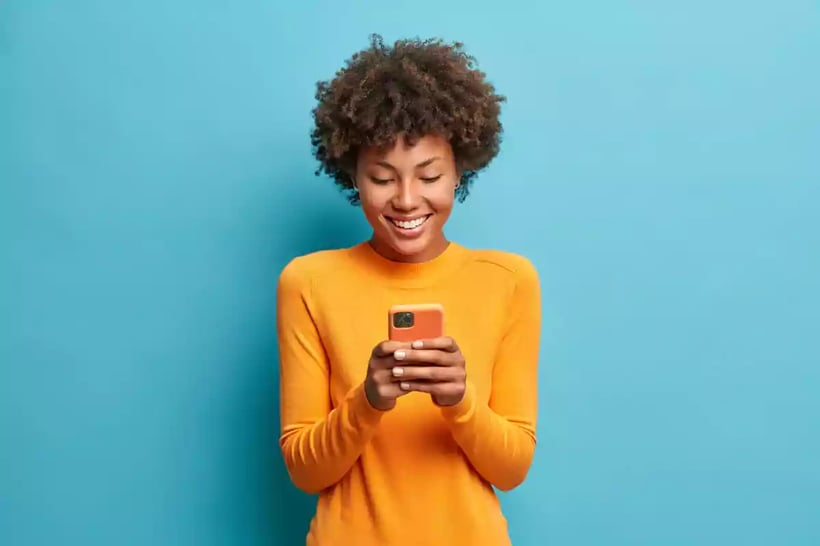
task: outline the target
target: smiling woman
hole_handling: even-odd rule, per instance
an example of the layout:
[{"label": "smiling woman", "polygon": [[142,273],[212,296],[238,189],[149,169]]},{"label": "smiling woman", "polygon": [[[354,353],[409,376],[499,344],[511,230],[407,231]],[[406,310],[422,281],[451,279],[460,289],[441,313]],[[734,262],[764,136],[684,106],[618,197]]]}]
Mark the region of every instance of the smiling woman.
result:
[{"label": "smiling woman", "polygon": [[[448,45],[438,40],[402,40],[387,48],[376,35],[369,48],[353,56],[331,82],[319,82],[312,143],[321,166],[362,210],[373,230],[370,240],[349,248],[317,252],[293,259],[280,274],[277,299],[281,386],[281,447],[292,482],[307,492],[321,493],[307,539],[308,545],[426,545],[457,544],[508,546],[508,528],[493,487],[509,491],[525,479],[534,454],[537,405],[537,372],[541,313],[538,275],[527,258],[503,251],[469,249],[447,240],[443,231],[456,199],[464,200],[475,177],[497,155],[501,132],[499,104],[503,101],[459,44]],[[392,305],[432,303],[446,315],[447,330],[436,337],[408,341],[389,339],[387,319]]]},{"label": "smiling woman", "polygon": [[447,245],[442,228],[450,215],[459,181],[451,146],[448,141],[439,135],[422,136],[412,146],[402,134],[394,146],[386,150],[370,147],[361,150],[353,178],[364,214],[374,231],[372,244],[379,253],[392,260],[423,262],[442,254]]}]

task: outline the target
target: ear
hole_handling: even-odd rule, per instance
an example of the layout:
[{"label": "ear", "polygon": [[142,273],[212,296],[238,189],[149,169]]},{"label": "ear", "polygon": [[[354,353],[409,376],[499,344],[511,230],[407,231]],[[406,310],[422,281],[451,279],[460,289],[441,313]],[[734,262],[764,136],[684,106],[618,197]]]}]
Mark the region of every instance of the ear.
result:
[{"label": "ear", "polygon": [[462,180],[462,176],[464,172],[464,170],[462,166],[459,162],[456,162],[455,165],[456,176],[456,180],[455,189],[458,189],[461,184]]}]

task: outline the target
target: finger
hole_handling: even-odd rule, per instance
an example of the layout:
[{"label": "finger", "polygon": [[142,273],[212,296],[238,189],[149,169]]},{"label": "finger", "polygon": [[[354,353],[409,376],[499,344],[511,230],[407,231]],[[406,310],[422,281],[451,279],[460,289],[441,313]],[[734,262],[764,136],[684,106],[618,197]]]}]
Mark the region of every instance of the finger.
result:
[{"label": "finger", "polygon": [[387,400],[394,400],[411,392],[410,390],[402,389],[400,383],[389,381],[388,382],[377,385],[377,393],[380,398]]},{"label": "finger", "polygon": [[459,349],[454,339],[448,336],[443,336],[435,338],[424,339],[413,341],[411,345],[413,349],[434,349],[453,353],[458,351]]},{"label": "finger", "polygon": [[375,384],[380,385],[385,385],[394,382],[394,377],[392,373],[390,368],[381,368],[379,369],[375,369],[371,371],[371,376]]},{"label": "finger", "polygon": [[454,366],[458,364],[458,360],[455,356],[455,354],[435,349],[400,349],[394,353],[393,358],[399,363],[407,363],[410,365],[419,363],[440,366]]},{"label": "finger", "polygon": [[390,368],[373,370],[370,375],[377,387],[384,396],[394,397],[399,392],[401,392],[397,383],[398,378],[394,374]]},{"label": "finger", "polygon": [[410,343],[406,342],[391,341],[383,341],[375,346],[372,352],[372,356],[378,358],[384,358],[390,356],[392,356],[395,351],[403,348],[406,349],[410,347]]},{"label": "finger", "polygon": [[403,381],[398,384],[401,390],[407,392],[422,392],[440,396],[449,396],[455,394],[459,388],[457,384],[452,382],[442,383],[419,381]]},{"label": "finger", "polygon": [[450,382],[460,379],[464,372],[461,368],[436,366],[410,366],[404,367],[400,366],[392,367],[391,374],[391,379],[398,382],[419,380],[429,382]]}]

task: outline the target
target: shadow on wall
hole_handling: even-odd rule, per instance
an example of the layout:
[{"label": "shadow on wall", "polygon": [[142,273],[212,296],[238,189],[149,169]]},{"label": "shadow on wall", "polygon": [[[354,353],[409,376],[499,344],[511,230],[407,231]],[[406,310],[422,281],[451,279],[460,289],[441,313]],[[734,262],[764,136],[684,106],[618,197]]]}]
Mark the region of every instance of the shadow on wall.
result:
[{"label": "shadow on wall", "polygon": [[[261,399],[257,405],[261,410],[255,421],[256,425],[251,433],[257,437],[251,441],[256,448],[251,467],[255,467],[259,478],[255,489],[261,496],[258,500],[259,517],[264,519],[258,522],[266,544],[303,546],[316,503],[316,497],[298,490],[290,481],[278,444],[280,425],[279,398],[279,359],[274,322],[263,324],[253,330],[262,333],[256,341],[255,357],[264,360],[249,365],[255,369],[262,370],[266,387],[252,387]],[[275,226],[261,237],[273,252],[260,252],[273,259],[263,265],[272,280],[263,296],[266,306],[275,301],[275,286],[281,269],[294,257],[321,249],[338,248],[353,245],[360,234],[344,206],[328,206],[328,200],[308,200],[303,194],[288,196],[288,203],[277,203],[277,209],[292,211],[286,220],[287,226]],[[275,319],[275,304],[272,310],[263,316]],[[280,218],[261,223],[269,227],[271,222],[280,222]]]}]

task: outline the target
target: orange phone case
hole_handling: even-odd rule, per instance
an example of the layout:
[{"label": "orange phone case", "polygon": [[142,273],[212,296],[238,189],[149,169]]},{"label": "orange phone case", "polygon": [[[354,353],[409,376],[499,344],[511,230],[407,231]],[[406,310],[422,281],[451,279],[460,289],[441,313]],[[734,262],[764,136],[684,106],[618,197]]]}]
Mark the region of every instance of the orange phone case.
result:
[{"label": "orange phone case", "polygon": [[407,304],[390,306],[388,316],[388,338],[393,341],[410,341],[440,337],[444,335],[444,310],[442,305],[432,303],[430,304]]}]

